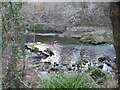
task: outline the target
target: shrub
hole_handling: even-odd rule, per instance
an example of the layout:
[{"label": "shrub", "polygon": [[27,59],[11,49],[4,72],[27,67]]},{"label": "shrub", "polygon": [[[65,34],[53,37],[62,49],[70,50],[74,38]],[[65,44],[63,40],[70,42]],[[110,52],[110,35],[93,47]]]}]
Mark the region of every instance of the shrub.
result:
[{"label": "shrub", "polygon": [[50,79],[48,79],[42,78],[42,79],[39,84],[38,87],[39,88],[99,88],[100,86],[95,83],[95,81],[91,78],[92,77],[87,74],[88,73],[83,72],[81,73],[67,73],[56,75],[54,74],[50,75]]}]

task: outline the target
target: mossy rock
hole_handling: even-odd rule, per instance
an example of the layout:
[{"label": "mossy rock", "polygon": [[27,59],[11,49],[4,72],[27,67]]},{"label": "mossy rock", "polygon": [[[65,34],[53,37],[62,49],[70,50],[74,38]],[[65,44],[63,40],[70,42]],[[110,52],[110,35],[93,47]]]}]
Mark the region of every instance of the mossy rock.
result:
[{"label": "mossy rock", "polygon": [[113,41],[113,39],[112,30],[108,30],[104,29],[106,30],[102,29],[104,30],[98,30],[90,32],[84,32],[80,34],[74,35],[72,35],[72,37],[77,39],[82,43],[95,44],[95,45],[98,44],[108,43],[112,43]]},{"label": "mossy rock", "polygon": [[39,53],[49,56],[55,55],[54,54],[51,50],[50,48],[49,50],[49,46],[46,46],[42,44],[39,42],[35,43],[27,43],[25,44],[26,48],[27,50],[28,48],[31,52],[35,52],[35,53],[39,52],[38,55]]},{"label": "mossy rock", "polygon": [[97,84],[98,82],[99,84],[104,83],[105,79],[106,81],[110,75],[106,72],[99,68],[94,67],[90,67],[89,69],[84,72],[90,73],[89,74]]},{"label": "mossy rock", "polygon": [[29,50],[34,50],[43,51],[47,49],[47,46],[45,46],[40,42],[36,42],[38,43],[25,43],[26,48],[31,49]]},{"label": "mossy rock", "polygon": [[26,48],[27,48],[31,50],[35,50],[36,49],[35,44],[31,43],[27,43],[25,44]]}]

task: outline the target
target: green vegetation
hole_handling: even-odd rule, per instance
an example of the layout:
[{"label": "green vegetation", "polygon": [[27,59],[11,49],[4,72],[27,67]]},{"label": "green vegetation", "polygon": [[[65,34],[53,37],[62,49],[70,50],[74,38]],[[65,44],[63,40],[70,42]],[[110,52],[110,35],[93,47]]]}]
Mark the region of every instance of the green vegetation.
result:
[{"label": "green vegetation", "polygon": [[[33,87],[37,86],[37,88],[99,88],[104,87],[104,81],[109,78],[109,74],[104,72],[100,69],[94,67],[87,70],[81,72],[77,72],[77,73],[73,71],[72,73],[66,72],[68,73],[62,73],[56,74],[58,73],[50,74],[46,74],[47,78],[44,76],[41,78],[35,81],[35,86],[34,85],[34,78],[38,78],[36,77],[39,76],[38,70],[42,68],[43,69],[42,65],[39,61],[41,61],[41,56],[38,60],[38,61],[39,67],[34,61],[30,60],[33,59],[32,54],[36,54],[35,53],[31,53],[31,57],[26,57],[27,55],[25,54],[29,51],[25,51],[25,47],[26,45],[28,49],[29,48],[34,51],[37,49],[44,49],[44,48],[39,46],[39,48],[37,48],[37,44],[33,44],[35,43],[35,36],[33,33],[41,32],[42,33],[60,33],[64,31],[65,31],[63,26],[63,30],[59,31],[59,28],[56,28],[56,25],[52,27],[44,27],[44,25],[40,25],[36,23],[38,21],[33,19],[34,20],[29,21],[29,20],[32,15],[32,14],[27,16],[29,17],[23,16],[21,14],[21,9],[25,3],[21,3],[25,0],[20,0],[21,2],[2,2],[2,5],[0,4],[1,9],[2,13],[1,12],[0,17],[2,17],[2,20],[0,20],[0,55],[3,55],[2,59],[4,63],[1,65],[5,67],[0,67],[1,70],[1,68],[3,69],[2,74],[4,75],[0,75],[0,90],[3,86],[3,90],[5,88],[25,88],[25,87],[29,88]],[[112,32],[113,31],[108,28],[102,28],[101,30],[97,30],[90,32],[84,32],[76,35],[75,33],[72,37],[72,34],[70,38],[77,38],[79,42],[86,43],[94,44],[105,43],[111,43],[112,41]],[[27,34],[27,29],[34,36],[33,43],[31,43],[25,44],[25,34]],[[49,49],[50,48],[45,48],[46,49],[42,51],[44,51],[46,55],[51,56],[53,55]],[[38,54],[42,56],[40,52],[43,50],[40,50]],[[32,63],[34,62],[35,64],[30,65],[31,61]],[[62,35],[66,38],[67,35]],[[35,11],[34,13],[33,17],[35,15]],[[2,79],[1,77],[3,77],[3,81]],[[37,19],[40,18],[39,16]],[[81,61],[80,64],[82,63]],[[35,68],[36,67],[37,67],[39,68]],[[24,82],[27,81],[29,82]]]},{"label": "green vegetation", "polygon": [[89,32],[84,32],[76,35],[76,34],[71,36],[74,38],[79,39],[80,42],[90,44],[96,44],[109,43],[113,43],[113,34],[112,36],[113,33],[110,27],[104,27],[100,28],[95,28],[95,31]]},{"label": "green vegetation", "polygon": [[[97,44],[102,43],[112,43],[112,30],[98,30],[98,31],[83,33],[83,35],[81,37],[80,42],[87,43]],[[87,37],[84,37],[85,36]]]},{"label": "green vegetation", "polygon": [[0,56],[2,52],[2,46],[1,48],[2,44],[2,28],[0,26]]},{"label": "green vegetation", "polygon": [[21,51],[22,53],[23,59],[22,57],[23,63],[23,74],[25,71],[24,72],[25,64],[25,55],[24,36],[24,32],[20,29],[23,29],[19,26],[21,26],[22,20],[19,15],[20,15],[20,12],[19,12],[22,7],[23,3],[19,2],[15,3],[16,2],[2,2],[2,23],[3,21],[2,26],[2,51],[4,55],[8,55],[9,57],[9,58],[7,57],[3,58],[3,61],[5,61],[9,63],[5,66],[7,67],[3,67],[4,69],[3,73],[7,73],[6,74],[2,76],[6,77],[3,79],[4,86],[2,86],[6,88],[10,87],[14,87],[12,88],[18,87],[16,88],[20,87],[20,81],[17,76],[18,76],[17,65],[18,57],[19,57],[18,55]]},{"label": "green vegetation", "polygon": [[88,73],[89,73],[89,74],[97,84],[103,84],[105,80],[107,80],[110,76],[110,75],[101,69],[99,68],[94,67],[90,67],[89,69],[84,72]]},{"label": "green vegetation", "polygon": [[98,88],[102,87],[98,85],[88,73],[84,72],[80,73],[67,73],[56,75],[52,75],[54,74],[50,75],[50,79],[42,78],[42,81],[41,79],[39,86],[38,84],[38,88]]}]

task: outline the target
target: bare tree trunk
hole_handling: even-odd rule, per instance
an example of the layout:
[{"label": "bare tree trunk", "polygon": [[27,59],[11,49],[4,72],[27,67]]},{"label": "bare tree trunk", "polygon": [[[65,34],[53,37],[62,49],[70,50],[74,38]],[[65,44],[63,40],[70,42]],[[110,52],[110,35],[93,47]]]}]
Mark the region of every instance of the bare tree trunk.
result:
[{"label": "bare tree trunk", "polygon": [[110,7],[111,8],[110,13],[110,18],[112,23],[113,31],[114,42],[114,46],[116,53],[116,62],[118,70],[118,83],[120,88],[120,2],[111,2]]}]

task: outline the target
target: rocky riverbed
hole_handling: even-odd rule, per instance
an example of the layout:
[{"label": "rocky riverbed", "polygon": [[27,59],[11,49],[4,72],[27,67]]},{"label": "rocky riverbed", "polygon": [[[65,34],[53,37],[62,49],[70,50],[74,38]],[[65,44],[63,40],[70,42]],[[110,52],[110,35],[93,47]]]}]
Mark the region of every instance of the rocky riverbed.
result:
[{"label": "rocky riverbed", "polygon": [[[33,64],[31,66],[37,69],[37,70],[49,72],[53,71],[58,72],[58,71],[62,72],[67,71],[81,71],[90,67],[97,67],[103,69],[103,70],[108,72],[112,74],[113,74],[116,69],[115,60],[115,53],[114,48],[112,44],[100,44],[96,45],[88,44],[83,44],[77,41],[76,39],[68,37],[61,37],[60,35],[48,34],[40,34],[36,36],[36,41],[40,41],[42,42],[30,43],[26,43],[26,45],[33,49],[33,52],[29,51],[31,50],[26,50],[27,55],[27,60]],[[48,57],[43,57],[43,53],[45,54],[47,49],[53,53],[54,54],[50,56],[47,53]],[[39,52],[34,52],[34,49],[37,48]]]},{"label": "rocky riverbed", "polygon": [[[106,44],[102,45],[56,45],[58,44],[53,45],[39,44],[41,43],[38,44],[43,45],[42,49],[41,50],[44,48],[44,49],[48,48],[55,54],[52,56],[50,56],[46,58],[39,58],[39,56],[40,54],[34,52],[30,52],[29,50],[26,51],[27,53],[28,58],[31,58],[32,60],[32,61],[41,66],[41,64],[44,64],[43,67],[44,69],[42,70],[46,70],[52,68],[56,69],[53,67],[55,67],[54,65],[58,66],[57,69],[61,69],[63,65],[64,66],[66,66],[63,68],[67,70],[69,67],[71,71],[73,67],[75,71],[75,69],[78,70],[79,68],[80,67],[85,69],[91,66],[95,66],[101,68],[106,71],[110,72],[114,71],[111,69],[114,67],[115,69],[115,61],[114,63],[115,54],[114,50],[113,45]],[[112,68],[111,66],[112,64],[113,66]],[[43,47],[47,46],[46,47],[46,48]],[[110,63],[111,65],[109,65]],[[45,65],[45,68],[44,66]]]},{"label": "rocky riverbed", "polygon": [[[95,71],[96,75],[98,73],[105,74],[104,73],[108,73],[104,75],[109,75],[115,76],[116,70],[115,56],[115,52],[114,48],[112,44],[104,43],[99,43],[95,44],[89,43],[81,43],[78,38],[74,37],[69,37],[63,34],[49,33],[44,34],[39,33],[35,34],[32,34],[28,37],[26,39],[26,51],[25,49],[26,55],[26,59],[25,57],[26,63],[26,73],[25,78],[26,78],[24,82],[28,83],[32,83],[34,82],[28,82],[32,80],[36,81],[34,83],[38,83],[36,82],[43,76],[47,78],[49,78],[49,75],[52,73],[58,74],[59,73],[75,73],[85,71],[85,70],[89,72],[89,70],[91,71]],[[19,67],[22,68],[21,64],[19,64]],[[30,36],[35,36],[34,40],[32,39],[34,38]],[[21,63],[21,60],[19,60],[19,63]],[[93,69],[95,70],[91,70],[91,68]],[[100,70],[104,71],[104,72],[100,72],[102,71]],[[38,77],[39,79],[36,78]]]}]

